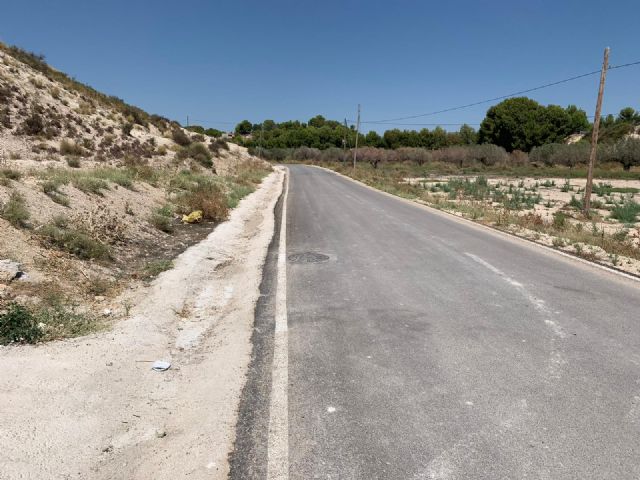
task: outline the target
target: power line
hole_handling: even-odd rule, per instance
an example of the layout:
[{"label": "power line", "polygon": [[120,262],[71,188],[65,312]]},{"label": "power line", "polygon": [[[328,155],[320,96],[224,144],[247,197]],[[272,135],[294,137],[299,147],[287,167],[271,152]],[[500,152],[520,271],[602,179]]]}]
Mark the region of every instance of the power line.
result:
[{"label": "power line", "polygon": [[[565,83],[590,76],[600,74],[601,70],[599,69],[594,71],[578,75],[557,81],[545,84],[535,87],[504,95],[467,104],[426,113],[406,116],[379,120],[362,121],[361,123],[374,124],[385,124],[398,121],[406,120],[428,116],[454,111],[501,100],[550,87]],[[624,68],[640,64],[640,61],[638,61],[610,67],[609,69],[615,69]]]}]

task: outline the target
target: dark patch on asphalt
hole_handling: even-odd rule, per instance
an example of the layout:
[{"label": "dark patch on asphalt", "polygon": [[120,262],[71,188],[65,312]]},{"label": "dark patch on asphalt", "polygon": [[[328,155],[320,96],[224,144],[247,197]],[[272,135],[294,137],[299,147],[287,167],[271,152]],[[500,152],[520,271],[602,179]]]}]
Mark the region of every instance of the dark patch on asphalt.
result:
[{"label": "dark patch on asphalt", "polygon": [[292,254],[287,257],[290,263],[298,263],[302,264],[307,263],[320,263],[328,261],[331,258],[327,255],[315,252],[304,252],[302,253],[296,253]]},{"label": "dark patch on asphalt", "polygon": [[277,262],[283,202],[284,195],[281,195],[275,207],[275,225],[273,238],[269,246],[260,287],[260,294],[255,311],[254,329],[252,335],[252,356],[247,375],[247,379],[241,395],[234,448],[229,457],[230,468],[229,479],[236,480],[263,479],[267,476],[269,412],[270,402],[275,324],[275,301],[277,282]]},{"label": "dark patch on asphalt", "polygon": [[573,288],[568,286],[554,285],[553,287],[560,290],[576,293],[581,293],[586,294],[590,292],[588,292],[584,290]]}]

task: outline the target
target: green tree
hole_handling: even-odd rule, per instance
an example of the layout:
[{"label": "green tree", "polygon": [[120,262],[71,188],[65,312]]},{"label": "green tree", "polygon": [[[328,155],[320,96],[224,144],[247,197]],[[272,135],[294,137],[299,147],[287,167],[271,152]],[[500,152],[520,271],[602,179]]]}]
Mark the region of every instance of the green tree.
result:
[{"label": "green tree", "polygon": [[529,151],[534,147],[548,143],[561,142],[566,136],[586,129],[589,125],[584,111],[578,109],[574,106],[570,106],[566,109],[555,105],[544,106],[533,100],[525,97],[518,97],[505,100],[489,109],[481,125],[478,136],[480,143],[492,143],[503,147],[508,151],[518,150]]},{"label": "green tree", "polygon": [[246,135],[250,134],[252,130],[252,126],[251,122],[247,120],[244,120],[237,124],[235,128],[235,133],[241,135]]},{"label": "green tree", "polygon": [[640,123],[640,113],[631,107],[627,107],[620,110],[616,121],[637,124],[635,123]]},{"label": "green tree", "polygon": [[375,131],[370,131],[366,134],[365,138],[365,142],[364,142],[367,146],[374,147],[381,147],[384,145],[384,141],[382,137]]},{"label": "green tree", "polygon": [[320,128],[324,126],[326,122],[326,119],[321,115],[317,115],[309,120],[308,125],[313,127]]},{"label": "green tree", "polygon": [[460,127],[458,134],[459,133],[460,142],[464,145],[471,145],[477,143],[477,139],[478,135],[475,129],[468,125],[465,124]]}]

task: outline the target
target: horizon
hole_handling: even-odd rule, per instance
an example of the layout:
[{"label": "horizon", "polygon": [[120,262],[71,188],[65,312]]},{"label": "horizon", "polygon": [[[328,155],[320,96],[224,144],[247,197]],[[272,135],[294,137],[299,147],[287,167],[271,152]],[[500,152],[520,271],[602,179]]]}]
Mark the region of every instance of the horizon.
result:
[{"label": "horizon", "polygon": [[[89,6],[74,1],[51,4],[39,1],[6,6],[0,41],[45,55],[47,63],[84,83],[146,110],[181,122],[229,131],[245,118],[255,124],[270,119],[279,122],[295,119],[305,123],[317,114],[332,120],[354,122],[358,102],[362,105],[362,132],[442,127],[455,132],[463,122],[477,129],[491,103],[385,124],[367,123],[375,120],[418,115],[498,97],[600,69],[604,47],[611,47],[611,66],[640,60],[634,48],[632,1],[616,2],[617,8],[596,10],[596,2],[567,2],[559,6],[547,1],[517,5],[502,1],[483,7],[468,1],[454,7],[424,5],[408,1],[390,8],[379,2],[349,2],[346,6],[333,1],[319,5],[302,5],[281,1],[267,6],[254,1],[242,6],[226,4],[217,7],[198,0],[176,9],[166,2],[159,2],[166,7],[149,12],[141,5],[128,5],[121,1]],[[543,104],[574,105],[593,116],[599,76],[593,75],[525,95]],[[640,82],[640,66],[608,72],[602,115],[617,114],[623,106],[640,107],[635,88]],[[432,44],[446,37],[445,46],[424,52],[421,44]],[[384,33],[371,31],[372,25],[384,25]],[[525,13],[528,19],[527,29],[520,24]],[[52,25],[51,18],[63,19]]]}]

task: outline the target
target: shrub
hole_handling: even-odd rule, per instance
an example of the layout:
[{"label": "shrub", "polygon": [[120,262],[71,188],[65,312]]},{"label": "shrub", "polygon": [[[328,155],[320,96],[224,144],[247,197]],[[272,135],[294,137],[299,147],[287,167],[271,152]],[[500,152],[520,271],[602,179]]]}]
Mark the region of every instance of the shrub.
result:
[{"label": "shrub", "polygon": [[99,325],[94,317],[71,310],[58,303],[49,307],[41,309],[35,316],[35,317],[44,330],[43,340],[51,340],[66,337],[74,337],[88,334],[98,329]]},{"label": "shrub", "polygon": [[123,136],[130,136],[130,134],[133,128],[134,124],[130,122],[126,122],[121,125],[121,128]]},{"label": "shrub", "polygon": [[67,157],[66,162],[69,167],[74,168],[80,168],[81,165],[80,160],[78,157],[72,156],[74,157]]},{"label": "shrub", "polygon": [[292,155],[294,159],[303,160],[311,160],[313,161],[318,159],[320,155],[320,150],[316,148],[300,147],[295,149]]},{"label": "shrub", "polygon": [[170,260],[155,260],[148,263],[145,267],[145,278],[149,279],[155,277],[161,273],[170,269],[173,268],[173,262]]},{"label": "shrub", "polygon": [[66,139],[62,139],[60,143],[59,150],[61,155],[80,156],[84,156],[85,152],[83,148],[79,145],[74,142],[74,141]]},{"label": "shrub", "polygon": [[638,214],[640,214],[640,205],[633,200],[627,199],[623,204],[619,204],[614,207],[611,212],[611,217],[620,221],[624,223],[631,224],[635,222]]},{"label": "shrub", "polygon": [[173,221],[173,213],[171,207],[168,205],[163,206],[165,207],[160,208],[153,212],[149,220],[151,224],[159,230],[164,232],[169,233],[173,232],[174,228]]},{"label": "shrub", "polygon": [[219,138],[217,138],[209,144],[209,148],[215,155],[219,154],[220,150],[229,150],[229,146],[227,142]]},{"label": "shrub", "polygon": [[7,345],[11,343],[35,343],[43,337],[43,331],[38,327],[38,323],[31,312],[24,307],[15,303],[11,303],[5,314],[0,314],[0,345]]},{"label": "shrub", "polygon": [[65,219],[59,216],[51,223],[45,226],[40,230],[40,234],[55,246],[82,259],[108,259],[110,255],[108,247],[81,231],[69,228]]},{"label": "shrub", "polygon": [[43,133],[45,127],[44,122],[40,114],[33,112],[25,119],[21,127],[20,131],[22,134],[34,136]]},{"label": "shrub", "polygon": [[632,166],[640,166],[640,139],[632,138],[624,138],[615,143],[611,154],[613,159],[621,163],[625,171],[629,171]]},{"label": "shrub", "polygon": [[15,227],[26,227],[30,217],[30,213],[27,207],[26,202],[23,196],[17,192],[13,192],[7,202],[3,207],[1,213],[3,218],[11,223]]},{"label": "shrub", "polygon": [[54,202],[64,206],[68,207],[70,203],[66,195],[59,191],[59,189],[62,184],[61,182],[55,179],[49,179],[51,180],[46,180],[41,184],[44,193],[51,198]]},{"label": "shrub", "polygon": [[205,167],[211,168],[213,165],[211,158],[211,154],[206,146],[202,143],[193,143],[189,145],[188,150],[189,156]]},{"label": "shrub", "polygon": [[72,179],[73,186],[77,188],[85,193],[89,194],[93,193],[101,196],[103,190],[108,190],[109,188],[108,184],[102,179],[88,176],[78,176]]},{"label": "shrub", "polygon": [[181,146],[185,147],[191,144],[191,140],[190,138],[183,130],[179,129],[176,129],[172,131],[172,138],[175,143]]},{"label": "shrub", "polygon": [[222,221],[227,219],[228,215],[228,209],[227,198],[219,186],[212,183],[201,183],[190,191],[183,193],[178,200],[182,213],[188,213],[198,210],[202,211],[204,218],[216,221]]},{"label": "shrub", "polygon": [[143,168],[136,169],[132,169],[101,168],[92,171],[91,175],[97,179],[106,180],[128,189],[134,190],[134,176]]},{"label": "shrub", "polygon": [[556,211],[553,215],[553,226],[558,229],[561,230],[565,228],[566,224],[566,218],[567,218],[566,214],[560,211]]},{"label": "shrub", "polygon": [[22,176],[21,172],[8,168],[2,168],[4,169],[0,169],[0,177],[1,177],[12,180],[19,181]]}]

